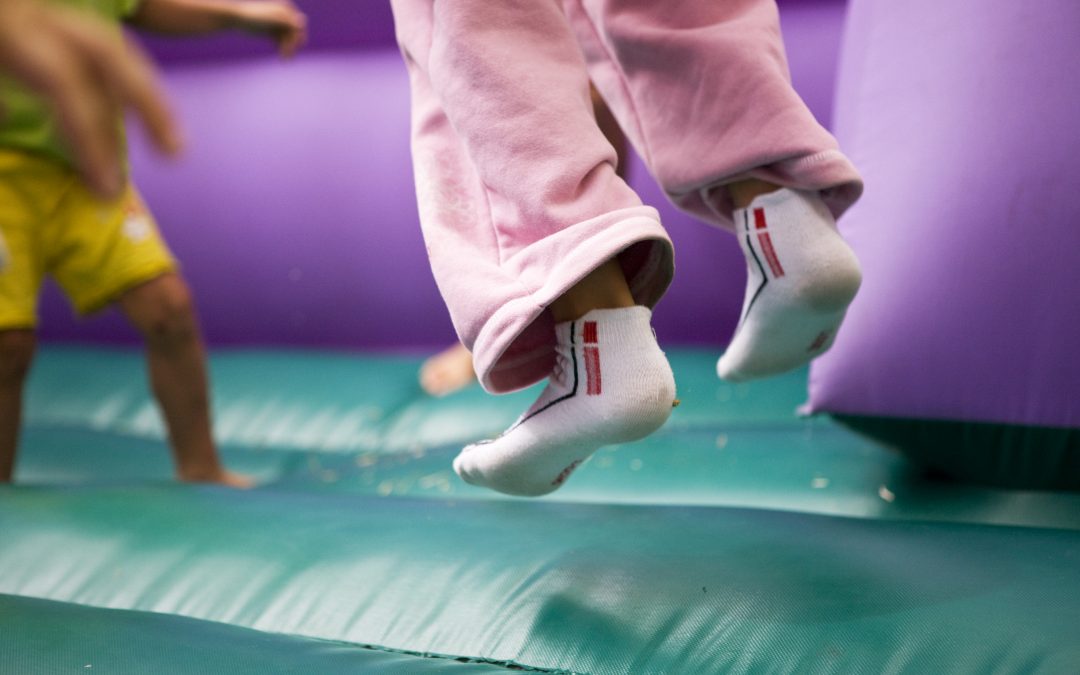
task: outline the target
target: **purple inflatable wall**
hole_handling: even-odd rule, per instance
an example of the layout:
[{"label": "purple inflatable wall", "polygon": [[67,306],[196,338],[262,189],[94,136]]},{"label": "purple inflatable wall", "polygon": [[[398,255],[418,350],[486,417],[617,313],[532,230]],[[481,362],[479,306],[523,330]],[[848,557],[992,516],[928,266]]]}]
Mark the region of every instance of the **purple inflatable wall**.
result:
[{"label": "purple inflatable wall", "polygon": [[842,66],[836,123],[841,142],[865,175],[867,192],[840,225],[863,262],[866,281],[833,348],[811,370],[811,402],[813,409],[853,415],[957,420],[1051,427],[1080,427],[1080,193],[1077,189],[1080,166],[1080,93],[1075,70],[1080,61],[1080,5],[1072,0],[1019,3],[853,0]]},{"label": "purple inflatable wall", "polygon": [[[233,36],[193,41],[151,40],[148,47],[163,62],[167,82],[189,138],[188,153],[178,161],[166,164],[148,153],[137,129],[131,135],[133,172],[196,294],[205,333],[211,345],[255,344],[378,349],[429,348],[451,342],[453,331],[428,269],[417,219],[408,149],[408,93],[404,68],[393,44],[393,27],[386,3],[337,1],[301,4],[309,14],[312,45],[296,62],[281,63],[267,55],[268,47],[250,38]],[[729,338],[740,309],[745,273],[743,259],[733,239],[673,210],[637,161],[631,168],[631,181],[646,202],[658,206],[676,244],[677,280],[656,313],[657,333],[666,344],[723,344]],[[844,8],[842,0],[784,2],[782,13],[794,84],[825,124],[830,119],[835,65]],[[115,313],[78,322],[53,288],[43,300],[41,331],[44,339],[133,342],[137,338]]]}]

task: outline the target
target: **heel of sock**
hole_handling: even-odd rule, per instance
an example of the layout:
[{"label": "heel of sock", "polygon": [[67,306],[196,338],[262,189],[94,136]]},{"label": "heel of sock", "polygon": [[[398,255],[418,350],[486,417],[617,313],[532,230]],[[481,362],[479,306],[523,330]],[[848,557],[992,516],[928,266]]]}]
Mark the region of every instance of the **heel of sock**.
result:
[{"label": "heel of sock", "polygon": [[818,273],[803,278],[799,288],[794,292],[800,303],[812,311],[821,314],[831,314],[844,311],[857,295],[862,282],[862,271],[857,259],[845,242],[840,241],[841,248],[834,252],[827,264],[823,265]]},{"label": "heel of sock", "polygon": [[626,443],[639,440],[655,432],[667,422],[673,409],[676,392],[674,376],[665,356],[660,352],[660,362],[648,373],[641,373],[640,386],[618,401],[612,420],[618,431],[612,438],[613,443]]}]

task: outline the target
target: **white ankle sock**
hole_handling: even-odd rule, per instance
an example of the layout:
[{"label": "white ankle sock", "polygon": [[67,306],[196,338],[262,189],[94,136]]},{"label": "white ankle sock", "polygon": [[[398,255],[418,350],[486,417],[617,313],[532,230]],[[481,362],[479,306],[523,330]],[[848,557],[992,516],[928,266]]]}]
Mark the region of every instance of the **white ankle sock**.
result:
[{"label": "white ankle sock", "polygon": [[861,272],[857,259],[838,233],[832,215],[815,193],[784,188],[755,198],[748,208],[735,210],[733,217],[737,228],[736,233],[748,263],[748,279],[741,319],[730,344],[716,366],[719,376],[729,381],[740,381],[784,372],[804,364],[828,349],[861,282]]},{"label": "white ankle sock", "polygon": [[543,393],[518,421],[498,438],[467,446],[454,461],[454,469],[466,482],[514,495],[536,496],[555,491],[575,469],[601,446],[638,440],[659,428],[669,417],[676,392],[671,368],[657,343],[650,324],[651,310],[639,306],[630,308],[594,310],[577,320],[556,325],[556,366]]}]

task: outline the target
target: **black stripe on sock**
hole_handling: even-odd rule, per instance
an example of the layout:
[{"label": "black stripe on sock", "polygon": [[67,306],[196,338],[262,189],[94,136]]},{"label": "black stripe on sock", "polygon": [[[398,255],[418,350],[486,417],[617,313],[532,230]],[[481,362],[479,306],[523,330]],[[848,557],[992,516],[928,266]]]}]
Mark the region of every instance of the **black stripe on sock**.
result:
[{"label": "black stripe on sock", "polygon": [[542,407],[523,417],[515,424],[505,431],[501,436],[507,434],[519,426],[526,421],[534,417],[540,413],[551,408],[557,404],[575,397],[578,390],[579,381],[577,368],[576,347],[576,322],[572,322],[570,328],[570,336],[571,354],[574,376],[572,389],[568,393],[558,398],[551,401]]},{"label": "black stripe on sock", "polygon": [[746,311],[740,321],[745,320],[753,306],[768,282],[768,277],[764,268],[754,249],[750,232],[748,214],[750,209],[744,209],[744,228],[746,232],[746,243],[753,257],[755,263],[758,267],[762,277],[762,282],[755,292],[750,302],[747,306]]}]

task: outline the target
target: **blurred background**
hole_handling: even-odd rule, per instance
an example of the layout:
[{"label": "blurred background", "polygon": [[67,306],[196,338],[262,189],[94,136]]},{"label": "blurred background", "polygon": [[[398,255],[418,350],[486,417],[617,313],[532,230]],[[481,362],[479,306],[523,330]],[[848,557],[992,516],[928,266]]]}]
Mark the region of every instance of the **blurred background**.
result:
[{"label": "blurred background", "polygon": [[[298,3],[309,16],[310,42],[294,61],[281,62],[262,39],[232,34],[202,39],[140,38],[159,63],[188,138],[188,151],[177,161],[162,161],[149,152],[137,127],[130,132],[132,170],[136,180],[193,288],[208,343],[212,347],[236,345],[423,351],[445,346],[456,338],[427,265],[417,214],[409,153],[409,98],[406,72],[396,47],[389,3],[373,0],[324,0]],[[659,340],[668,345],[725,345],[735,327],[742,300],[745,265],[734,239],[674,210],[635,156],[630,167],[630,181],[646,203],[658,208],[676,246],[677,279],[655,314]],[[818,119],[830,126],[845,0],[782,0],[780,7],[794,84]],[[43,341],[138,344],[138,335],[113,311],[88,320],[77,320],[54,286],[43,298],[40,329]]]}]

